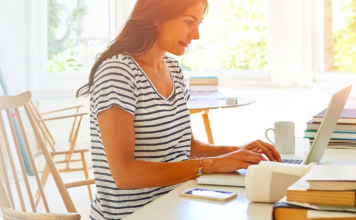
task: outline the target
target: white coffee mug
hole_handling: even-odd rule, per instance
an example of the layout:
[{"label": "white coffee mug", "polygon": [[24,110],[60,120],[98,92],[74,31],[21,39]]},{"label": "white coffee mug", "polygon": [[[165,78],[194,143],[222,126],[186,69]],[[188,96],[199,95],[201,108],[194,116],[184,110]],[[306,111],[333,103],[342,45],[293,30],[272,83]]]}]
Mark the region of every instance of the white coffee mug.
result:
[{"label": "white coffee mug", "polygon": [[[265,133],[266,137],[275,147],[279,153],[283,154],[294,153],[295,151],[295,126],[294,122],[275,122],[274,127],[274,129],[272,128],[267,129]],[[272,130],[275,134],[275,143],[271,140],[269,139],[267,134],[269,130]]]}]

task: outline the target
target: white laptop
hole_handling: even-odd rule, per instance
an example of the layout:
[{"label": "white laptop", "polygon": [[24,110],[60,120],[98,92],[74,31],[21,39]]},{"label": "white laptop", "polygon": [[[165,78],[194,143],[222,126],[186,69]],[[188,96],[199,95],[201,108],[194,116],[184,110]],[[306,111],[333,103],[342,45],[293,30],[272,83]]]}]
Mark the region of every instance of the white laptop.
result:
[{"label": "white laptop", "polygon": [[[322,158],[326,149],[335,127],[343,109],[352,88],[352,85],[351,85],[334,94],[332,97],[326,112],[324,118],[316,135],[313,143],[306,157],[307,158],[283,158],[283,163],[304,164],[309,164],[313,162],[319,163]],[[205,174],[198,178],[197,179],[198,184],[218,185],[235,186],[245,186],[245,179],[246,169],[242,169],[231,173],[221,174]]]}]

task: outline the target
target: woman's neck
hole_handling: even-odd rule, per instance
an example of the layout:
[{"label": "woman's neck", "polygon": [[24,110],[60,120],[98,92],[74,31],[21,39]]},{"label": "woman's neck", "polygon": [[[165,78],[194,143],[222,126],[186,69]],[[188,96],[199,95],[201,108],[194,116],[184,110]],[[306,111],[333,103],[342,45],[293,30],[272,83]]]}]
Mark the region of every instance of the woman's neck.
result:
[{"label": "woman's neck", "polygon": [[155,43],[149,51],[143,55],[139,56],[131,55],[138,63],[146,65],[151,67],[155,69],[162,69],[164,64],[163,60],[164,54],[165,56],[166,51],[159,49]]}]

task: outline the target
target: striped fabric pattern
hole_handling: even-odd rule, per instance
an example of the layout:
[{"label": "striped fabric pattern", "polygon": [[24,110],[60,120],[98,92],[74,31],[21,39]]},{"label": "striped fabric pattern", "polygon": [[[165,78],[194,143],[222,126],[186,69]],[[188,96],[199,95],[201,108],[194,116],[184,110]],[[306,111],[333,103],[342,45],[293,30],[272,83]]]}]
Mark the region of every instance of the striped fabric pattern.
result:
[{"label": "striped fabric pattern", "polygon": [[171,95],[166,98],[159,94],[145,73],[128,53],[123,53],[106,60],[96,71],[90,93],[91,112],[90,116],[91,132],[91,144],[93,167],[97,190],[91,209],[90,219],[100,220],[113,219],[121,219],[177,187],[178,185],[164,187],[123,190],[117,188],[110,172],[103,144],[101,138],[97,118],[98,113],[117,105],[134,116],[135,142],[135,159],[153,162],[172,162],[188,160],[190,152],[191,132],[190,117],[187,102],[189,98],[189,93],[185,85],[180,65],[175,59],[167,56],[163,58],[169,69],[174,86]]}]

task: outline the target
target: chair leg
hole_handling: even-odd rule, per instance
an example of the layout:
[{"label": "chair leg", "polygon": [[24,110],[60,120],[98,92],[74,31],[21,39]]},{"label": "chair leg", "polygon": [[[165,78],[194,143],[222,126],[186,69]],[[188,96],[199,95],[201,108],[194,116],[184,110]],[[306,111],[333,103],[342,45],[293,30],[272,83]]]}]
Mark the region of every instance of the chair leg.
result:
[{"label": "chair leg", "polygon": [[[85,154],[83,153],[81,153],[81,157],[83,165],[83,169],[85,176],[86,179],[89,179],[89,176],[88,169],[85,157]],[[91,187],[90,185],[87,185],[89,194],[90,202],[94,201],[93,200],[92,196]]]},{"label": "chair leg", "polygon": [[77,139],[80,126],[82,120],[82,116],[80,116],[79,121],[77,125],[77,127],[73,137],[72,141],[70,145],[70,150],[68,154],[67,160],[68,160],[67,162],[66,169],[69,169],[69,166],[71,159],[72,156],[75,148]]},{"label": "chair leg", "polygon": [[206,110],[202,112],[202,116],[206,132],[208,140],[209,145],[210,144],[214,144],[214,142],[211,129],[208,113],[210,111]]},{"label": "chair leg", "polygon": [[[47,181],[48,177],[50,173],[50,170],[47,164],[46,164],[41,177],[41,183],[43,188],[44,188]],[[41,197],[38,189],[37,189],[35,197],[36,201],[36,208],[38,205]]]}]

